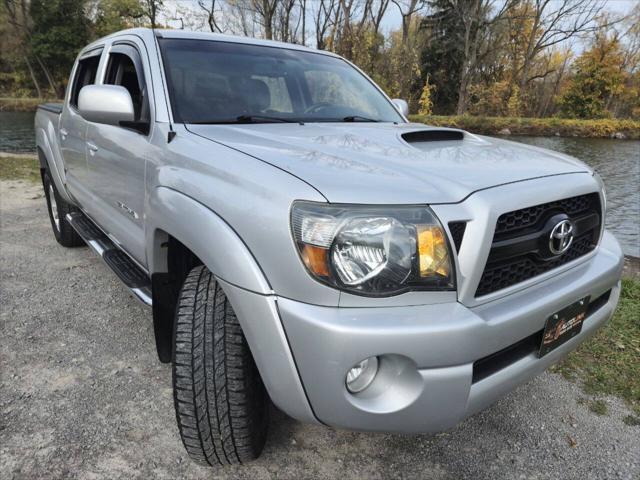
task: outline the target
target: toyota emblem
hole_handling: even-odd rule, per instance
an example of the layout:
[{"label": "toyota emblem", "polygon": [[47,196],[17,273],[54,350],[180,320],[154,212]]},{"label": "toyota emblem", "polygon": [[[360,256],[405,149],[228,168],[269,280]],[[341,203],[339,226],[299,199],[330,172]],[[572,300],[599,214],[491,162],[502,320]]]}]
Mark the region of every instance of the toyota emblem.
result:
[{"label": "toyota emblem", "polygon": [[574,227],[572,221],[565,219],[555,225],[551,231],[549,238],[549,250],[555,255],[560,255],[566,252],[570,247],[572,243],[574,235]]}]

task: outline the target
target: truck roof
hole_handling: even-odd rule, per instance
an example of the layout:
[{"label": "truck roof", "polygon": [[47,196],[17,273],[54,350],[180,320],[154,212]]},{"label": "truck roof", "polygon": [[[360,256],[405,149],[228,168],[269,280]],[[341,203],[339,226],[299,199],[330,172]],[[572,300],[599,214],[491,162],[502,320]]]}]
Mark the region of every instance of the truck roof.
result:
[{"label": "truck roof", "polygon": [[249,37],[207,32],[198,32],[185,30],[163,29],[137,28],[122,30],[96,40],[84,48],[83,51],[92,49],[107,39],[124,35],[136,35],[148,39],[151,34],[161,38],[188,39],[216,41],[267,46],[305,51],[316,53],[320,53],[332,56],[338,56],[333,53],[315,49],[301,45],[271,40],[258,39]]}]

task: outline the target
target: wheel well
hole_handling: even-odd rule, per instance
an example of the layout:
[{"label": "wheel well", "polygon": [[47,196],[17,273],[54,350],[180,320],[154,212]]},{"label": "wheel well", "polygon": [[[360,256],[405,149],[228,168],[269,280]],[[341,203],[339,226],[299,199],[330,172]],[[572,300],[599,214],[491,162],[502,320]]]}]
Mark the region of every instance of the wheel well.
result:
[{"label": "wheel well", "polygon": [[165,232],[157,232],[156,237],[156,244],[159,250],[155,260],[162,271],[151,274],[153,302],[153,313],[154,331],[158,356],[161,362],[167,363],[173,360],[172,343],[175,311],[180,290],[189,272],[196,266],[203,264],[201,260],[183,244],[178,240]]},{"label": "wheel well", "polygon": [[44,174],[44,173],[49,167],[47,161],[46,155],[45,154],[41,147],[37,146],[37,154],[40,165],[40,170],[41,178],[43,178]]}]

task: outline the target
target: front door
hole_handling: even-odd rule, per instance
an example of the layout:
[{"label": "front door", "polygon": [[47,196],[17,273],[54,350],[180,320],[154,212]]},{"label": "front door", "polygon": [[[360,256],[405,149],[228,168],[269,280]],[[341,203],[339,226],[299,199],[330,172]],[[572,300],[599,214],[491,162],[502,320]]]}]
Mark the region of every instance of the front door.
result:
[{"label": "front door", "polygon": [[146,266],[144,225],[145,179],[146,159],[153,147],[149,141],[151,118],[149,95],[145,79],[145,72],[137,46],[132,42],[116,43],[109,49],[103,83],[123,86],[128,90],[132,98],[135,112],[135,121],[119,126],[89,123],[86,134],[88,177],[87,185],[93,198],[88,213],[124,250],[142,266]]}]

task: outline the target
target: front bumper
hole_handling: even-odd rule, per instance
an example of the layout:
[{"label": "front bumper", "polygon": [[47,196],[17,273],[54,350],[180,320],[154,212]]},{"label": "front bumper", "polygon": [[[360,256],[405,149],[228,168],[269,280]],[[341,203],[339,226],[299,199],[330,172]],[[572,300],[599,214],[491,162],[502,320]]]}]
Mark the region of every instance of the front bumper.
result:
[{"label": "front bumper", "polygon": [[[315,306],[277,297],[277,307],[296,366],[286,372],[298,372],[300,378],[285,379],[281,369],[277,381],[281,384],[279,392],[271,392],[269,378],[265,382],[276,403],[287,411],[291,400],[282,399],[287,381],[298,386],[300,381],[315,417],[325,424],[357,430],[416,433],[441,431],[452,427],[466,417],[488,406],[517,385],[531,378],[559,360],[592,334],[612,316],[619,297],[623,255],[615,238],[606,231],[594,256],[546,281],[499,299],[471,308],[456,302],[400,307],[364,308],[342,308]],[[534,351],[528,352],[482,379],[474,382],[474,363],[541,331],[548,316],[586,295],[604,300],[585,319],[581,333],[541,359]],[[346,391],[344,380],[346,373],[355,363],[374,355],[382,356],[380,371],[371,386],[355,396]],[[264,377],[275,376],[262,364],[259,352],[256,361]]]}]

